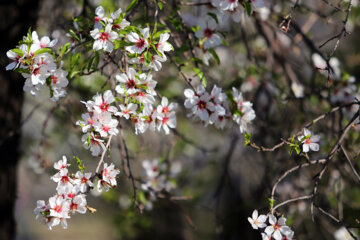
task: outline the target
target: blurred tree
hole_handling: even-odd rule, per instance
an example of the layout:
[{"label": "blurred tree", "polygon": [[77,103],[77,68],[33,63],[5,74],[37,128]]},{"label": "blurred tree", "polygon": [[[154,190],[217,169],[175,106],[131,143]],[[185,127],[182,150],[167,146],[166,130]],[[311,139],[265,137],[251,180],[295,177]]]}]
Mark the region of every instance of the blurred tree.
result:
[{"label": "blurred tree", "polygon": [[37,18],[38,7],[39,1],[35,0],[4,0],[0,2],[0,14],[2,18],[0,25],[3,40],[0,49],[0,60],[1,64],[0,79],[1,86],[0,91],[0,134],[1,138],[0,143],[1,167],[0,170],[0,207],[1,211],[0,218],[0,240],[15,239],[15,231],[16,227],[14,215],[14,209],[16,198],[16,168],[19,157],[19,145],[21,130],[21,114],[23,99],[23,81],[20,75],[12,71],[5,71],[5,66],[9,63],[5,53],[13,47],[13,43],[19,40],[27,30],[29,26],[33,26]]}]

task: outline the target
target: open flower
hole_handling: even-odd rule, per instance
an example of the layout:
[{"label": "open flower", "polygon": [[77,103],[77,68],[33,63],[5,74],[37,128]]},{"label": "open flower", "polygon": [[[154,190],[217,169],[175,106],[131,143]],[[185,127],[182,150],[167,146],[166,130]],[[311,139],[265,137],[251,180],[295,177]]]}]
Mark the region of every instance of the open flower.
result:
[{"label": "open flower", "polygon": [[221,44],[221,39],[219,35],[215,33],[216,31],[217,26],[216,21],[212,18],[209,17],[205,19],[201,18],[198,24],[200,28],[195,34],[196,37],[200,39],[205,39],[205,41],[203,45],[204,49],[207,49],[215,47]]},{"label": "open flower", "polygon": [[127,40],[134,44],[135,45],[124,47],[126,48],[124,49],[133,54],[135,53],[140,54],[148,47],[149,43],[147,39],[149,38],[149,28],[140,29],[140,36],[139,34],[134,32],[130,32],[127,36]]},{"label": "open flower", "polygon": [[266,235],[271,236],[276,240],[282,240],[283,238],[283,236],[288,236],[286,235],[292,232],[290,228],[285,224],[286,220],[286,219],[282,217],[277,220],[277,219],[274,215],[270,214],[269,217],[269,222],[271,225],[266,227],[265,231]]},{"label": "open flower", "polygon": [[303,145],[303,152],[309,152],[310,150],[315,151],[319,151],[319,145],[318,143],[320,139],[320,136],[318,135],[312,135],[311,131],[305,128],[304,130],[303,128],[303,135],[299,136],[298,135],[298,139]]},{"label": "open flower", "polygon": [[267,227],[267,224],[265,223],[267,219],[267,216],[265,215],[258,215],[258,211],[256,210],[254,210],[252,214],[252,218],[249,217],[248,220],[251,225],[252,225],[253,229],[263,228]]},{"label": "open flower", "polygon": [[91,31],[90,34],[95,40],[93,45],[93,49],[97,51],[103,49],[107,52],[112,52],[114,46],[113,44],[114,40],[118,38],[118,34],[117,33],[112,31],[112,25],[110,24],[108,24],[105,29],[106,30],[101,30],[97,29],[97,28]]}]

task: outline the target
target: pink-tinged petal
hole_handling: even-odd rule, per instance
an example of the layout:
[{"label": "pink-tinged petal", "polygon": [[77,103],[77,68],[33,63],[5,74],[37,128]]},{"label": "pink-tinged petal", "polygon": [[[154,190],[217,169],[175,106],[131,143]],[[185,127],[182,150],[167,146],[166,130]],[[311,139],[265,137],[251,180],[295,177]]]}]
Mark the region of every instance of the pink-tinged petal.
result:
[{"label": "pink-tinged petal", "polygon": [[315,136],[311,136],[310,140],[312,141],[310,142],[319,142],[320,140],[320,136],[318,135],[313,135]]},{"label": "pink-tinged petal", "polygon": [[113,45],[111,42],[107,42],[105,45],[105,46],[104,50],[110,53],[111,52],[112,52],[114,46]]},{"label": "pink-tinged petal", "polygon": [[266,215],[261,215],[258,217],[258,221],[263,223],[264,222],[266,221],[267,217]]},{"label": "pink-tinged petal", "polygon": [[105,12],[103,7],[101,6],[100,6],[96,8],[95,13],[97,16],[102,17],[105,15]]},{"label": "pink-tinged petal", "polygon": [[204,37],[204,34],[202,30],[197,30],[199,31],[195,32],[195,36],[200,39]]},{"label": "pink-tinged petal", "polygon": [[194,97],[195,94],[193,90],[189,89],[185,89],[184,92],[185,97],[190,98]]},{"label": "pink-tinged petal", "polygon": [[13,70],[16,66],[17,65],[16,62],[13,62],[11,63],[6,66],[6,70]]},{"label": "pink-tinged petal", "polygon": [[168,104],[168,99],[166,97],[162,97],[161,104],[163,106],[167,106]]},{"label": "pink-tinged petal", "polygon": [[137,33],[133,32],[132,32],[127,35],[127,39],[131,42],[137,42],[139,39],[139,35]]},{"label": "pink-tinged petal", "polygon": [[282,226],[287,224],[285,224],[286,222],[286,218],[281,217],[278,221],[278,223]]},{"label": "pink-tinged petal", "polygon": [[265,228],[265,232],[269,237],[274,231],[274,227],[273,226],[269,226]]},{"label": "pink-tinged petal", "polygon": [[254,219],[254,220],[258,218],[258,211],[256,210],[254,210],[252,214],[252,219]]},{"label": "pink-tinged petal", "polygon": [[95,42],[94,40],[93,49],[97,51],[102,49],[102,45],[101,41],[97,40]]},{"label": "pink-tinged petal", "polygon": [[282,239],[282,235],[279,230],[277,230],[272,234],[274,235],[272,235],[275,240],[281,240]]},{"label": "pink-tinged petal", "polygon": [[269,215],[269,222],[272,226],[273,225],[277,222],[277,218],[273,215],[271,215],[273,214]]},{"label": "pink-tinged petal", "polygon": [[319,151],[319,144],[315,143],[310,143],[310,149],[313,151]]},{"label": "pink-tinged petal", "polygon": [[303,152],[306,152],[304,153],[309,152],[309,145],[307,144],[303,144]]}]

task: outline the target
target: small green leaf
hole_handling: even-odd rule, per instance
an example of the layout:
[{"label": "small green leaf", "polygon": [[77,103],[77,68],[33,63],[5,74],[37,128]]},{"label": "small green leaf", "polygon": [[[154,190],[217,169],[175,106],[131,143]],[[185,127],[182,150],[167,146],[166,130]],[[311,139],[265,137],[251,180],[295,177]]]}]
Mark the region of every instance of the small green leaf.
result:
[{"label": "small green leaf", "polygon": [[75,38],[75,40],[80,42],[80,39],[72,29],[71,30],[70,28],[69,33],[74,40]]},{"label": "small green leaf", "polygon": [[144,55],[144,57],[146,65],[147,66],[151,63],[152,59],[152,54],[149,52],[145,52]]},{"label": "small green leaf", "polygon": [[128,12],[133,9],[138,2],[138,0],[132,0],[132,1],[129,5],[126,10],[126,12]]},{"label": "small green leaf", "polygon": [[35,52],[33,55],[33,57],[37,56],[41,54],[47,53],[51,54],[52,52],[52,50],[48,48],[41,48],[36,51]]},{"label": "small green leaf", "polygon": [[203,72],[198,68],[193,68],[193,71],[196,73],[200,80],[203,86],[206,87],[207,85],[207,81]]},{"label": "small green leaf", "polygon": [[17,48],[13,48],[15,49],[12,49],[10,50],[19,56],[22,57],[24,55],[23,51]]},{"label": "small green leaf", "polygon": [[59,49],[59,52],[62,57],[68,50],[70,45],[70,42],[68,42],[64,44],[64,46]]},{"label": "small green leaf", "polygon": [[244,145],[247,146],[251,143],[251,141],[252,133],[249,133],[245,132],[244,135],[245,141]]},{"label": "small green leaf", "polygon": [[246,11],[248,16],[251,16],[252,9],[251,8],[251,3],[249,2],[244,2]]},{"label": "small green leaf", "polygon": [[269,204],[271,210],[272,209],[275,203],[275,200],[271,198],[267,199],[269,200]]},{"label": "small green leaf", "polygon": [[14,69],[15,72],[22,73],[30,74],[30,70],[28,69],[20,68],[16,68],[18,69]]},{"label": "small green leaf", "polygon": [[210,13],[209,11],[208,15],[212,17],[216,22],[218,25],[219,23],[219,22],[216,14],[214,13]]},{"label": "small green leaf", "polygon": [[158,2],[158,6],[161,11],[163,8],[163,3],[162,2]]},{"label": "small green leaf", "polygon": [[76,162],[80,171],[82,172],[80,173],[83,173],[85,169],[86,169],[84,163],[83,165],[82,160],[75,156],[73,156],[73,159],[77,161]]},{"label": "small green leaf", "polygon": [[219,63],[220,65],[220,60],[215,50],[211,48],[210,50],[209,48],[209,51],[215,59],[218,65]]}]

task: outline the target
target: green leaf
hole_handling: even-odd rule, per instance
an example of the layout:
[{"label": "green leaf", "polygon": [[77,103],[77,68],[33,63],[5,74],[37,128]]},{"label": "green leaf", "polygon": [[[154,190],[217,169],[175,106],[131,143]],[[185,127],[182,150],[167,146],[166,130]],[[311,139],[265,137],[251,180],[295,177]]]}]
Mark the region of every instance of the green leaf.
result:
[{"label": "green leaf", "polygon": [[145,52],[144,55],[144,57],[146,65],[147,66],[151,63],[152,59],[152,54],[149,52]]},{"label": "green leaf", "polygon": [[76,162],[80,171],[83,173],[85,169],[86,169],[84,163],[83,165],[82,160],[75,156],[73,156],[73,159],[77,161]]},{"label": "green leaf", "polygon": [[12,49],[10,50],[19,56],[22,57],[24,55],[23,51],[17,48],[13,48],[15,49]]},{"label": "green leaf", "polygon": [[244,135],[245,141],[244,145],[247,146],[251,143],[251,141],[252,133],[249,133],[245,132]]},{"label": "green leaf", "polygon": [[90,145],[91,138],[91,134],[89,134],[87,138],[87,147],[91,146]]},{"label": "green leaf", "polygon": [[200,80],[203,86],[206,87],[207,85],[207,81],[203,72],[198,68],[193,68],[193,71],[196,73]]},{"label": "green leaf", "polygon": [[220,65],[220,60],[215,50],[211,48],[211,49],[208,50],[215,59],[218,65],[219,63]]},{"label": "green leaf", "polygon": [[251,6],[250,2],[244,2],[246,11],[248,16],[251,16],[251,11],[252,13]]},{"label": "green leaf", "polygon": [[269,204],[271,210],[272,209],[275,203],[275,200],[271,198],[267,199],[269,200]]},{"label": "green leaf", "polygon": [[52,50],[48,48],[43,48],[39,49],[36,51],[35,52],[33,55],[33,57],[37,56],[41,54],[47,53],[52,54]]},{"label": "green leaf", "polygon": [[216,22],[218,25],[219,23],[219,22],[216,14],[214,13],[210,13],[209,11],[208,15],[212,17]]},{"label": "green leaf", "polygon": [[20,68],[16,68],[18,69],[14,69],[15,72],[22,73],[30,74],[30,70],[28,69]]},{"label": "green leaf", "polygon": [[129,5],[126,10],[126,12],[128,12],[133,9],[138,2],[138,0],[132,0],[132,1]]},{"label": "green leaf", "polygon": [[162,2],[158,2],[158,6],[161,11],[163,8],[163,3]]},{"label": "green leaf", "polygon": [[71,30],[70,28],[69,33],[74,40],[75,38],[75,40],[80,42],[80,39],[72,29]]},{"label": "green leaf", "polygon": [[70,45],[70,42],[68,42],[64,44],[64,46],[59,49],[59,52],[62,57],[68,50]]}]

